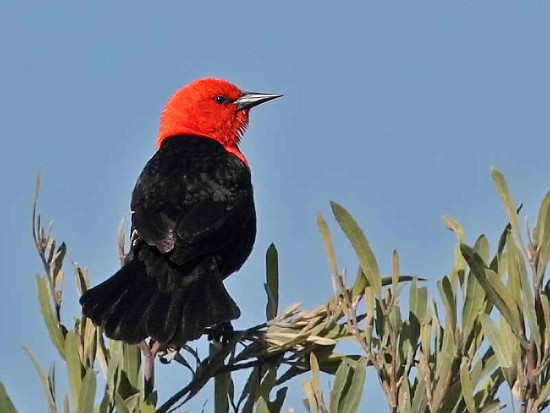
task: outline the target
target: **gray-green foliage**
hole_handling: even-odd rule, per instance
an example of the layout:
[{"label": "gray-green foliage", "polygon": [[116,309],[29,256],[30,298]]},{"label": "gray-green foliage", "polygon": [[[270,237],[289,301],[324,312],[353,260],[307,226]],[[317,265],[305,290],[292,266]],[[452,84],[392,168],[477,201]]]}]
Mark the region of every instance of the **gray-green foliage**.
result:
[{"label": "gray-green foliage", "polygon": [[[335,292],[334,296],[317,308],[307,311],[295,303],[279,313],[279,272],[277,249],[270,245],[266,255],[266,322],[236,333],[226,344],[212,342],[208,357],[202,358],[191,346],[161,352],[161,358],[182,367],[182,377],[188,377],[188,383],[182,389],[162,403],[157,403],[157,390],[147,388],[142,372],[142,358],[138,347],[109,340],[87,319],[79,315],[71,324],[61,320],[60,311],[63,300],[65,244],[57,245],[49,227],[44,227],[34,205],[33,233],[37,250],[44,266],[44,275],[37,275],[38,298],[47,333],[66,368],[44,370],[30,349],[25,348],[41,380],[49,411],[110,412],[160,412],[173,411],[198,394],[209,381],[214,382],[213,409],[217,412],[282,412],[289,385],[306,373],[308,378],[301,380],[305,407],[309,412],[350,413],[358,411],[362,400],[369,396],[365,385],[367,367],[374,370],[392,412],[491,412],[500,410],[506,405],[496,394],[502,385],[509,386],[514,402],[522,412],[542,411],[550,402],[550,290],[545,274],[550,255],[550,191],[542,201],[535,228],[522,231],[518,211],[502,174],[494,169],[492,175],[504,205],[508,222],[491,257],[488,239],[481,234],[472,246],[468,246],[465,231],[456,219],[445,217],[445,225],[456,234],[455,258],[449,273],[437,282],[438,298],[430,298],[420,278],[401,274],[399,255],[394,251],[391,259],[392,273],[384,278],[367,238],[350,213],[340,205],[332,203],[332,212],[355,252],[359,263],[356,280],[348,286],[336,259],[329,225],[321,215],[317,220],[326,252]],[[59,401],[55,382],[58,371],[65,371],[70,385],[69,394]],[[79,294],[89,287],[87,270],[76,265],[74,271]],[[16,412],[4,386],[0,382],[0,411]],[[342,354],[336,344],[344,340],[356,342],[356,353]],[[408,291],[408,309],[402,309],[403,282],[411,282]],[[235,374],[249,373],[243,388],[237,388]],[[124,258],[124,237],[120,231],[119,254]]]}]

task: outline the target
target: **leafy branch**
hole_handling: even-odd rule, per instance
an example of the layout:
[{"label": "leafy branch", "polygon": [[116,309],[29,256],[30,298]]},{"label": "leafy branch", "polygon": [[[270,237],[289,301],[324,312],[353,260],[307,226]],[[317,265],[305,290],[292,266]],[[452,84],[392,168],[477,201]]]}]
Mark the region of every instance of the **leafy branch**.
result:
[{"label": "leafy branch", "polygon": [[[173,412],[198,395],[210,381],[214,383],[214,411],[219,412],[282,412],[291,384],[301,376],[305,408],[310,412],[358,412],[365,392],[366,368],[374,368],[391,412],[494,412],[506,407],[496,394],[502,385],[507,385],[512,396],[511,405],[518,404],[521,412],[539,412],[550,404],[550,285],[545,275],[550,255],[550,192],[544,197],[534,229],[527,222],[524,231],[520,226],[519,214],[503,176],[498,170],[492,170],[492,176],[504,205],[508,223],[500,237],[495,254],[491,257],[488,238],[481,234],[470,247],[463,227],[455,218],[445,218],[445,224],[456,236],[454,261],[448,274],[437,281],[439,296],[437,300],[430,298],[421,278],[402,274],[399,255],[395,250],[391,256],[392,274],[383,278],[376,257],[365,234],[350,213],[336,202],[331,204],[333,216],[355,251],[359,267],[353,284],[347,285],[345,272],[338,266],[328,222],[320,215],[317,220],[325,248],[335,294],[313,310],[306,310],[296,303],[280,312],[278,252],[273,244],[266,252],[266,322],[236,332],[227,343],[211,341],[209,355],[203,358],[189,344],[179,349],[156,348],[153,342],[141,347],[106,339],[101,329],[79,314],[71,323],[61,319],[64,297],[66,245],[53,238],[51,224],[45,226],[38,210],[39,180],[37,185],[32,217],[33,240],[44,270],[36,279],[40,309],[50,339],[66,369],[70,393],[58,401],[56,390],[56,371],[53,364],[46,372],[29,348],[25,348],[40,378],[49,412]],[[153,380],[154,359],[182,368],[181,374],[190,376],[188,383],[161,404]],[[87,269],[73,264],[78,293],[82,294],[90,286]],[[0,382],[0,410],[10,413],[17,411]],[[357,352],[341,353],[338,344],[345,341],[355,343]],[[125,236],[120,226],[118,244],[121,262],[125,255]],[[408,308],[403,308],[402,297],[408,284]]]}]

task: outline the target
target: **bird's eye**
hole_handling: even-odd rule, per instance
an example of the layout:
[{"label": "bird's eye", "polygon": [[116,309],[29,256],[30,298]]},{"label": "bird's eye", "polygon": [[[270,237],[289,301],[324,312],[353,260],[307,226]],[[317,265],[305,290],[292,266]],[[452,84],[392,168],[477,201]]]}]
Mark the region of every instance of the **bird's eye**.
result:
[{"label": "bird's eye", "polygon": [[225,96],[221,95],[219,95],[215,97],[215,101],[220,104],[223,104],[228,102],[228,100]]}]

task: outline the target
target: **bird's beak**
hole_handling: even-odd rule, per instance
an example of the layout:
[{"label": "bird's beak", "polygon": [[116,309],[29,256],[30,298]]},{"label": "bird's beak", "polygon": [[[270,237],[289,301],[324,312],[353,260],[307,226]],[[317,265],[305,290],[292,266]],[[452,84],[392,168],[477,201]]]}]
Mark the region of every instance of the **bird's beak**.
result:
[{"label": "bird's beak", "polygon": [[253,107],[271,100],[281,97],[282,95],[251,92],[243,92],[240,98],[234,101],[237,106],[238,111],[245,109],[249,109]]}]

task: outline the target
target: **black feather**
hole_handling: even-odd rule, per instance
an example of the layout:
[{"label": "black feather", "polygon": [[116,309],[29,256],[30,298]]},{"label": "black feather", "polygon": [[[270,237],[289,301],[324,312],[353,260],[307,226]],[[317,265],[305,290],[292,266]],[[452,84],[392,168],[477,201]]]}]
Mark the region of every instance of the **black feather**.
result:
[{"label": "black feather", "polygon": [[103,326],[108,337],[134,343],[150,337],[162,343],[177,346],[201,336],[206,328],[238,318],[241,312],[224,287],[222,280],[241,267],[251,251],[256,233],[256,222],[250,173],[249,168],[219,143],[209,138],[193,136],[177,136],[165,140],[160,149],[146,165],[135,187],[132,198],[132,224],[139,236],[132,248],[127,263],[112,277],[85,293],[81,298],[83,313],[97,324]]}]

